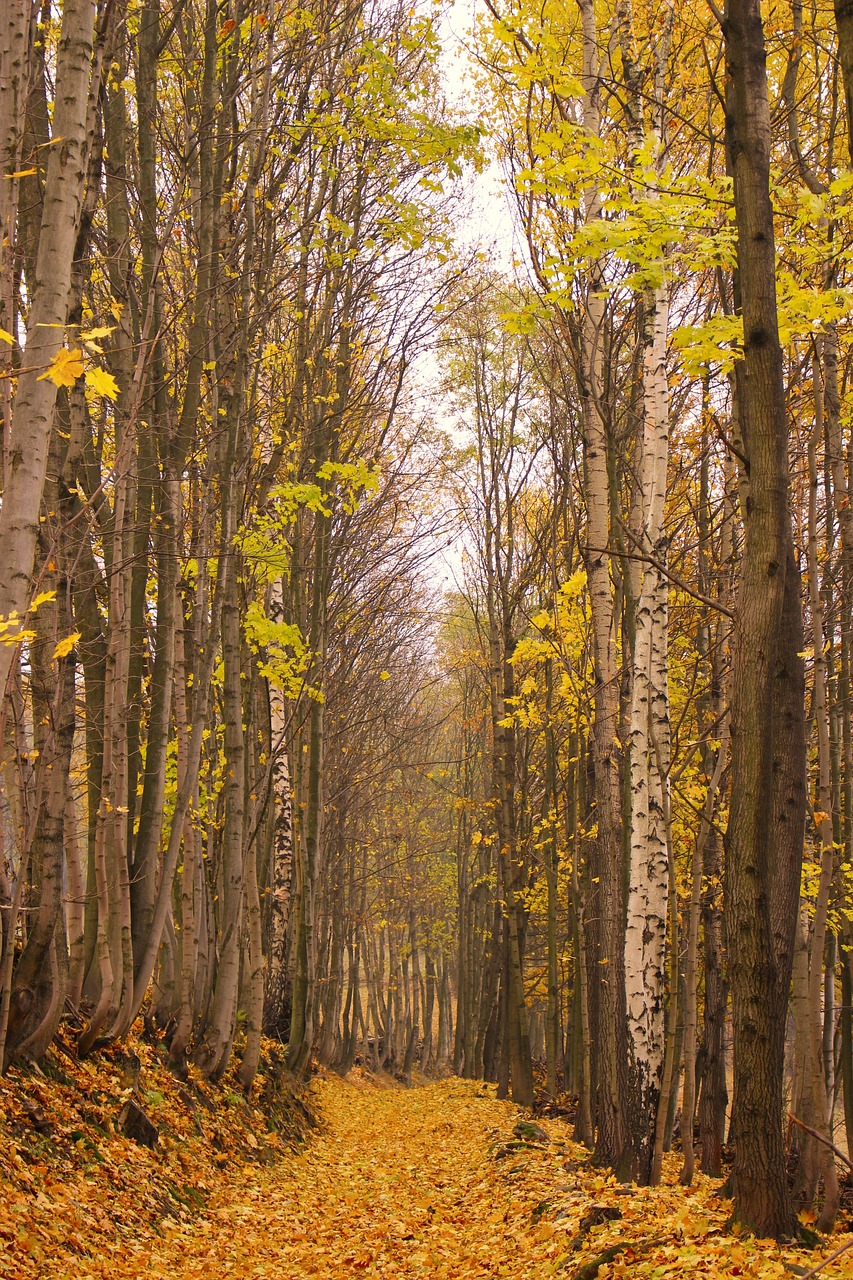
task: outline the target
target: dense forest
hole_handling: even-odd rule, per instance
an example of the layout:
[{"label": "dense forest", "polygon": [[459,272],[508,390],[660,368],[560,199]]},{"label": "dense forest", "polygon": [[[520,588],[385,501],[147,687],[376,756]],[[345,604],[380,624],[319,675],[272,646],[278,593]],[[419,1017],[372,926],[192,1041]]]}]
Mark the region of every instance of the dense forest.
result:
[{"label": "dense forest", "polygon": [[[839,1210],[837,1159],[853,1148],[853,429],[853,10],[846,0],[696,7],[677,0],[494,0],[449,21],[438,5],[385,0],[6,0],[0,32],[0,385],[3,419],[0,525],[0,1057],[3,1067],[44,1059],[63,1019],[73,1015],[81,1058],[123,1041],[138,1018],[166,1045],[172,1070],[217,1080],[231,1067],[250,1092],[265,1035],[282,1042],[291,1073],[354,1065],[485,1079],[530,1106],[538,1070],[550,1097],[574,1096],[574,1136],[623,1179],[655,1185],[665,1150],[680,1141],[683,1180],[729,1171],[735,1220],[761,1236],[794,1237],[802,1209],[829,1230]],[[485,171],[499,175],[516,254],[470,239]],[[468,27],[462,63],[449,56],[459,28]]]}]

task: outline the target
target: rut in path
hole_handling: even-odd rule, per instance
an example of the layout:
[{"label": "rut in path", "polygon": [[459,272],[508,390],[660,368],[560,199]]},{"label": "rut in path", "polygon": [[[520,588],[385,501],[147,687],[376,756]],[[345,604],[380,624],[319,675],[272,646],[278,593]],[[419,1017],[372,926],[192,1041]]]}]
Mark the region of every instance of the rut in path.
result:
[{"label": "rut in path", "polygon": [[216,1193],[205,1219],[175,1228],[155,1253],[127,1258],[128,1275],[178,1280],[226,1280],[370,1277],[523,1277],[547,1270],[553,1229],[531,1220],[531,1204],[565,1179],[559,1145],[511,1174],[512,1160],[496,1162],[489,1152],[494,1139],[510,1135],[517,1109],[496,1099],[492,1088],[452,1079],[413,1090],[357,1085],[332,1078],[316,1083],[325,1127],[286,1165],[248,1171]]}]

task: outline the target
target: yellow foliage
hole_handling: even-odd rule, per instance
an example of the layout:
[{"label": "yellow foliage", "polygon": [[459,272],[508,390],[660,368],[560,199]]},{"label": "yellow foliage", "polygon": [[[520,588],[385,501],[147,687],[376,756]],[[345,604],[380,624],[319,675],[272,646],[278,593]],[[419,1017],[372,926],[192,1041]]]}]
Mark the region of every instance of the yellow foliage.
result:
[{"label": "yellow foliage", "polygon": [[49,368],[39,376],[38,381],[49,379],[58,387],[73,387],[78,378],[84,373],[84,366],[82,362],[82,352],[80,348],[69,349],[62,347],[56,354]]},{"label": "yellow foliage", "polygon": [[34,598],[29,607],[28,612],[33,613],[37,611],[42,604],[53,602],[56,598],[56,591],[51,589],[40,593]]},{"label": "yellow foliage", "polygon": [[87,388],[96,394],[100,395],[115,401],[119,394],[119,388],[113,376],[105,369],[98,367],[91,366],[86,370],[85,379]]},{"label": "yellow foliage", "polygon": [[54,660],[60,659],[66,657],[70,653],[81,636],[80,631],[75,631],[64,638],[57,643],[54,650],[53,655]]}]

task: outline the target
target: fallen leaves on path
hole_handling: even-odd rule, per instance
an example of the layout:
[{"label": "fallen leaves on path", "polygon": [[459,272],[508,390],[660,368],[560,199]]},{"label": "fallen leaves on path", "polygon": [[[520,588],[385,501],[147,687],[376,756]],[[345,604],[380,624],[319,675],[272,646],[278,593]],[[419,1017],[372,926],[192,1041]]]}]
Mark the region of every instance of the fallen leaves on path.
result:
[{"label": "fallen leaves on path", "polygon": [[[93,1253],[81,1248],[73,1263],[43,1257],[42,1277],[174,1280],[338,1280],[345,1277],[457,1280],[479,1277],[532,1278],[585,1275],[589,1262],[619,1245],[621,1251],[598,1269],[598,1280],[654,1280],[693,1275],[778,1280],[816,1264],[820,1257],[727,1233],[730,1205],[717,1197],[714,1183],[701,1177],[691,1190],[677,1186],[678,1159],[668,1160],[665,1186],[654,1189],[627,1188],[589,1164],[588,1153],[571,1142],[567,1126],[559,1120],[543,1121],[544,1133],[519,1123],[518,1109],[497,1099],[492,1086],[452,1079],[413,1089],[383,1088],[359,1074],[344,1082],[333,1076],[316,1080],[312,1089],[325,1123],[308,1144],[269,1167],[253,1166],[223,1172],[202,1215],[163,1220],[159,1232],[118,1232],[114,1247]],[[820,1274],[830,1280],[851,1276],[848,1258],[842,1257]],[[97,1210],[97,1205],[81,1204],[81,1216]]]},{"label": "fallen leaves on path", "polygon": [[[299,1093],[282,1073],[280,1051],[267,1043],[251,1106],[242,1095],[232,1075],[216,1086],[203,1081],[193,1069],[183,1084],[169,1071],[160,1047],[136,1035],[125,1049],[115,1046],[84,1062],[77,1059],[67,1027],[59,1036],[42,1068],[14,1069],[0,1080],[0,1280],[35,1280],[104,1274],[120,1278],[138,1273],[125,1269],[129,1245],[156,1239],[163,1220],[197,1221],[213,1189],[222,1183],[224,1169],[283,1162],[311,1123]],[[119,1132],[121,1113],[131,1098],[141,1106],[160,1133],[153,1151]]]}]

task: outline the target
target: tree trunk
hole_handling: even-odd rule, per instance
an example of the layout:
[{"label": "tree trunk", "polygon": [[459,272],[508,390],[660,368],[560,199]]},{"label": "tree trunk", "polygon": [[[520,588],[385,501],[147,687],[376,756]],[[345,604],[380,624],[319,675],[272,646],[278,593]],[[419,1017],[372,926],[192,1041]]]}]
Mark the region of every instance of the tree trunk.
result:
[{"label": "tree trunk", "polygon": [[245,813],[243,705],[241,680],[242,662],[239,615],[237,552],[232,547],[226,554],[222,615],[222,629],[225,783],[225,818],[222,853],[223,857],[220,946],[212,1004],[202,1042],[195,1058],[209,1078],[219,1079],[226,1068],[235,1032],[240,969],[240,954],[245,884],[244,851],[244,817]]},{"label": "tree trunk", "polygon": [[[96,6],[93,0],[65,0],[57,55],[53,137],[63,142],[48,149],[45,190],[34,279],[26,283],[30,303],[24,359],[15,394],[0,521],[0,562],[8,568],[0,580],[0,618],[23,617],[28,605],[39,524],[39,512],[45,480],[49,444],[57,387],[50,378],[41,378],[63,344],[72,267],[81,214],[89,148],[88,112]],[[22,69],[14,75],[11,82],[0,87],[0,99],[4,100],[3,123],[11,125],[21,111],[18,97],[10,104],[9,97],[20,90]],[[0,690],[5,689],[14,656],[14,645],[0,645]],[[21,39],[16,38],[17,25],[10,30],[12,62],[20,62]],[[16,147],[15,130],[11,128],[12,147]],[[2,143],[8,148],[9,132]]]},{"label": "tree trunk", "polygon": [[[15,251],[18,199],[20,179],[10,175],[20,172],[31,67],[33,5],[30,0],[10,0],[0,38],[0,327],[13,336],[17,331],[17,300]],[[2,442],[2,474],[4,481],[10,462],[13,377],[15,358],[13,345],[0,340],[0,396],[2,400],[3,437]]]},{"label": "tree trunk", "polygon": [[[584,492],[587,518],[584,556],[589,590],[595,675],[591,743],[593,751],[598,824],[599,920],[596,953],[591,959],[597,982],[597,1106],[596,1163],[616,1167],[621,1159],[625,1138],[623,1106],[625,1026],[622,861],[622,814],[621,755],[618,734],[618,682],[616,673],[613,589],[610,568],[610,502],[607,428],[600,411],[603,389],[603,334],[605,315],[603,284],[595,270],[588,279],[582,316],[579,379],[583,434]],[[600,85],[598,32],[593,0],[581,0],[584,51],[584,129],[594,138],[600,134]],[[593,222],[601,216],[600,191],[590,187],[585,196],[584,221]]]},{"label": "tree trunk", "polygon": [[808,563],[814,661],[813,710],[818,742],[818,776],[816,821],[821,844],[820,873],[809,942],[809,931],[802,903],[795,966],[795,992],[799,992],[797,1026],[797,1093],[794,1098],[794,1113],[828,1141],[822,1143],[805,1130],[796,1137],[801,1154],[797,1188],[802,1207],[810,1208],[816,1195],[818,1176],[822,1173],[824,1181],[824,1200],[817,1224],[818,1231],[830,1232],[836,1219],[840,1195],[834,1156],[829,1146],[832,1094],[827,1092],[823,1053],[822,1009],[824,962],[828,918],[835,866],[831,755],[826,658],[819,569],[817,500],[818,496],[817,443],[824,435],[823,403],[817,359],[813,367],[815,403],[815,428],[808,447],[809,487],[808,529]]},{"label": "tree trunk", "polygon": [[851,163],[853,166],[853,0],[834,0],[834,9],[838,42],[838,58],[842,73],[848,128],[848,146]]},{"label": "tree trunk", "polygon": [[770,126],[763,29],[758,0],[728,0],[724,28],[730,90],[727,106],[727,158],[733,176],[738,245],[738,298],[744,326],[744,359],[737,365],[738,401],[750,479],[742,573],[733,626],[731,695],[732,790],[727,842],[726,901],[734,1034],[734,1088],[732,1127],[737,1150],[733,1175],[735,1221],[762,1237],[789,1238],[798,1232],[788,1190],[782,1126],[782,1086],[785,1029],[802,858],[805,806],[805,760],[803,718],[802,617],[789,514],[786,407],[776,308],[774,226],[769,184]]},{"label": "tree trunk", "polygon": [[[60,634],[68,634],[70,615],[67,607],[69,583],[61,579],[57,584],[61,599],[58,605],[43,605],[36,616],[37,637],[31,648],[31,661],[37,722],[49,726],[40,730],[36,795],[40,798],[30,854],[30,877],[38,886],[38,904],[34,910],[23,951],[15,969],[11,1000],[12,1009],[28,1007],[27,1017],[10,1020],[6,1039],[3,1069],[28,1046],[33,1052],[38,1037],[40,1053],[47,1048],[64,1002],[67,958],[62,900],[64,864],[64,829],[70,765],[76,720],[75,693],[76,654],[73,650],[54,664],[50,657]],[[47,1024],[52,1024],[47,1035],[39,1034]]]},{"label": "tree trunk", "polygon": [[[267,959],[268,965],[264,1017],[265,1033],[284,1038],[289,1030],[290,1014],[290,998],[287,967],[288,951],[288,926],[290,914],[293,861],[293,809],[286,732],[288,721],[287,709],[282,691],[270,680],[269,687],[271,749],[273,753],[272,778],[272,793],[274,812],[269,892],[270,896],[267,943]],[[284,622],[282,583],[279,577],[272,584],[270,595],[270,620],[274,623]]]},{"label": "tree trunk", "polygon": [[248,1095],[260,1063],[262,1026],[264,1003],[264,983],[261,910],[257,874],[257,862],[253,846],[249,845],[246,852],[245,865],[245,912],[248,953],[244,960],[247,967],[248,1003],[246,1025],[246,1046],[237,1077]]},{"label": "tree trunk", "polygon": [[628,1031],[627,1149],[621,1168],[643,1186],[651,1180],[654,1133],[664,1067],[667,911],[669,879],[666,820],[670,742],[667,660],[668,614],[668,583],[661,568],[668,555],[663,525],[669,429],[668,393],[665,364],[668,308],[665,285],[645,301],[644,426],[642,457],[643,516],[640,549],[654,556],[659,565],[646,564],[635,612],[635,639],[630,737],[631,833],[625,957],[625,985]]},{"label": "tree trunk", "polygon": [[545,747],[545,822],[548,830],[545,852],[545,869],[547,893],[547,1008],[545,1030],[545,1047],[548,1094],[555,1099],[559,1086],[561,1047],[558,939],[558,881],[559,859],[557,843],[557,802],[556,759],[553,723],[553,664],[549,657],[545,665],[546,700]]}]

